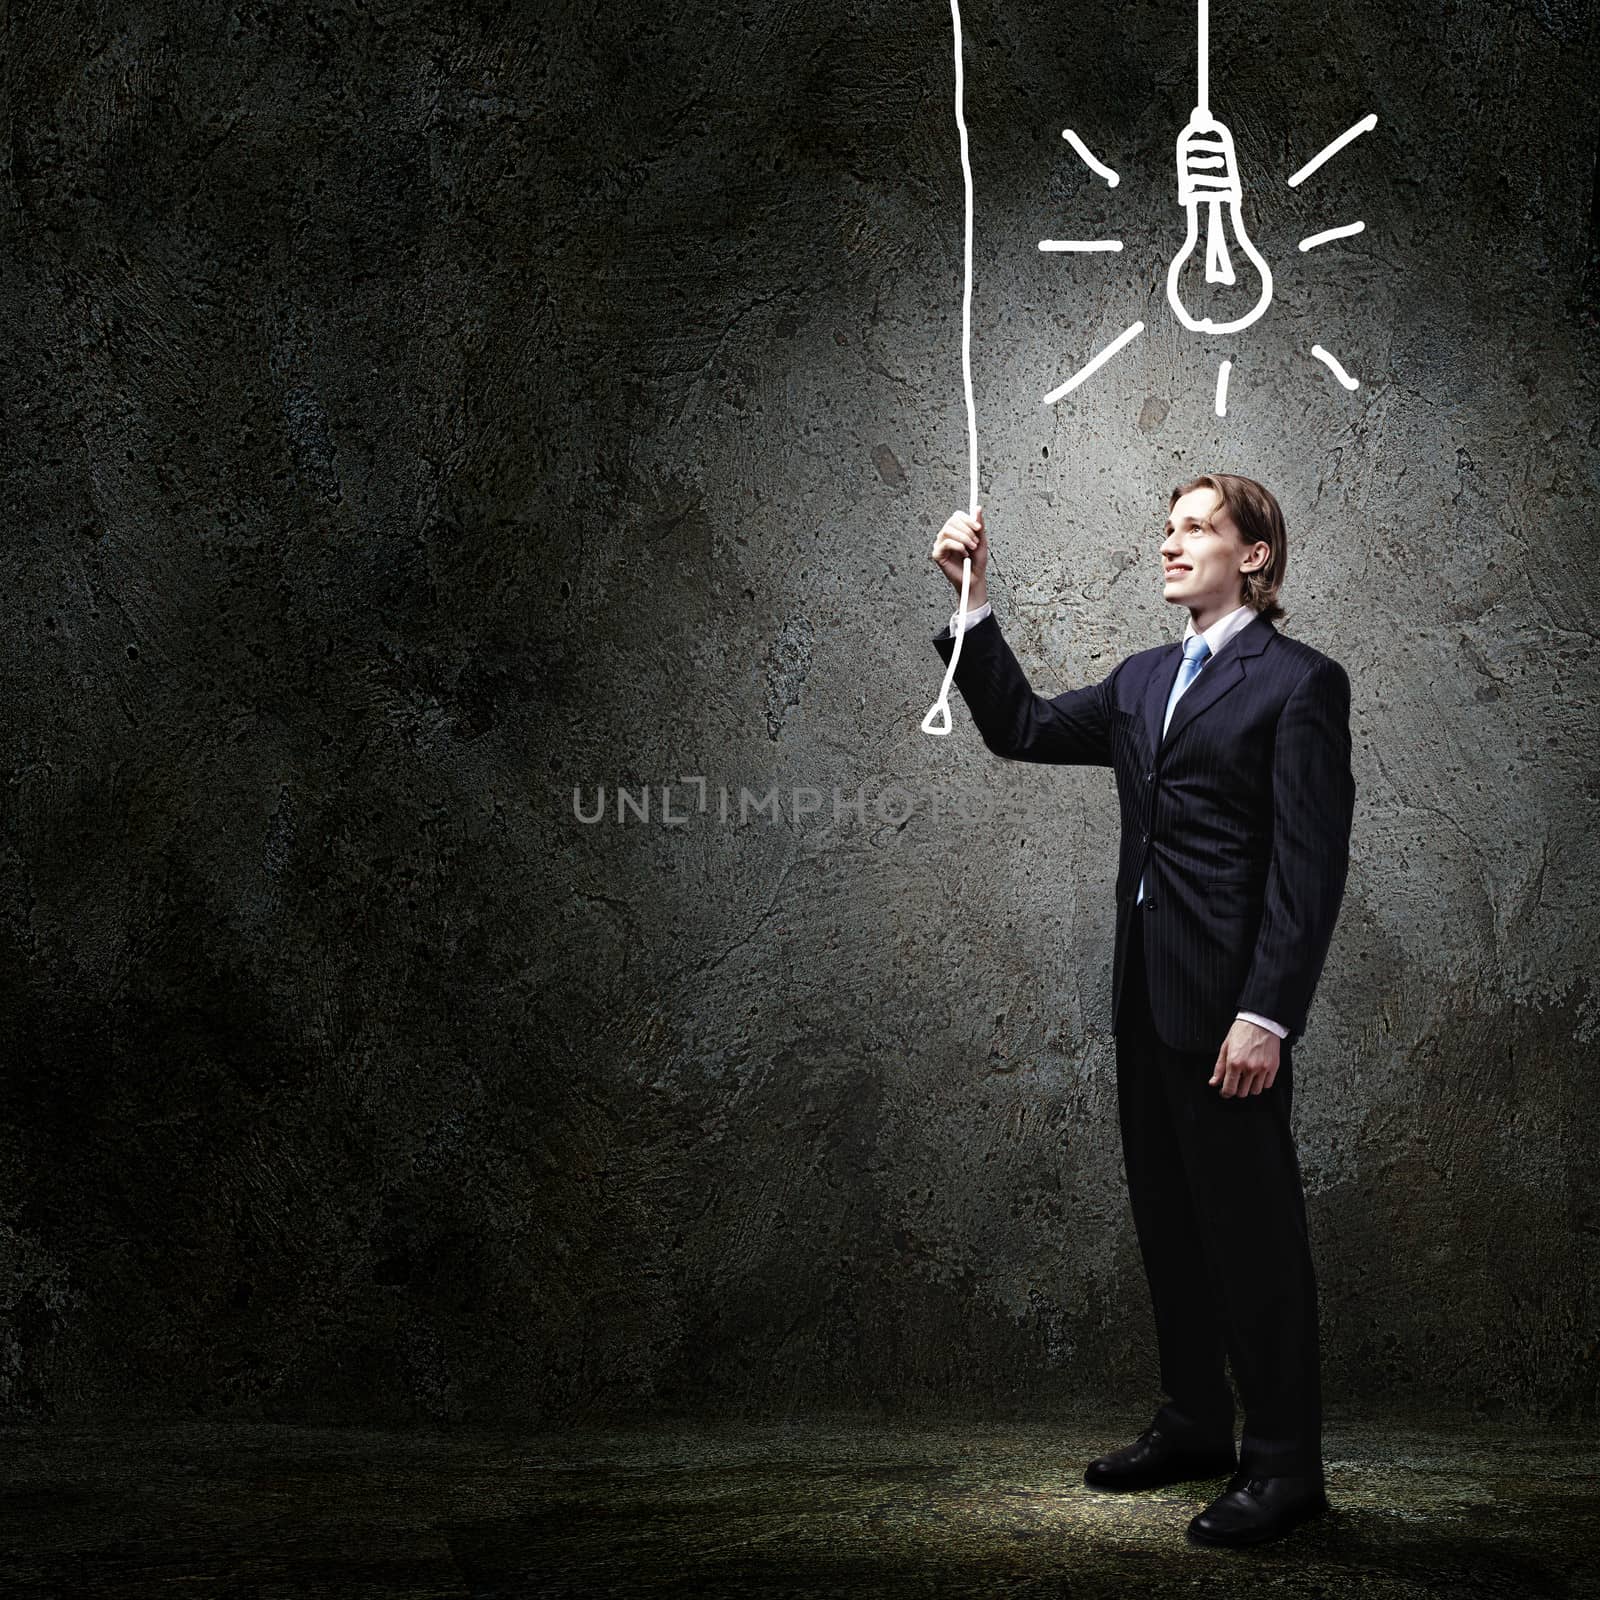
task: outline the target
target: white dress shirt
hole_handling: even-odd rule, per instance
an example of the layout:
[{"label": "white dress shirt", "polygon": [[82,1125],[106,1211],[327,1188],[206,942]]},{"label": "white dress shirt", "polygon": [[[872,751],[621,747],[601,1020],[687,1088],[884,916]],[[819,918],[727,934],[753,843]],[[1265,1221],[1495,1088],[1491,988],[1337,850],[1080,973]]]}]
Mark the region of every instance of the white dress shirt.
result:
[{"label": "white dress shirt", "polygon": [[[1257,613],[1247,605],[1242,605],[1202,631],[1210,653],[1206,660],[1215,657],[1225,643],[1251,621]],[[1274,1021],[1252,1012],[1238,1011],[1237,1016],[1269,1030],[1282,1039],[1287,1037],[1288,1030]],[[987,602],[967,612],[965,628],[969,630],[991,613],[991,604]],[[962,615],[959,609],[951,614],[949,628],[952,636],[958,631]],[[1196,633],[1191,612],[1187,619],[1183,638],[1187,640]]]}]

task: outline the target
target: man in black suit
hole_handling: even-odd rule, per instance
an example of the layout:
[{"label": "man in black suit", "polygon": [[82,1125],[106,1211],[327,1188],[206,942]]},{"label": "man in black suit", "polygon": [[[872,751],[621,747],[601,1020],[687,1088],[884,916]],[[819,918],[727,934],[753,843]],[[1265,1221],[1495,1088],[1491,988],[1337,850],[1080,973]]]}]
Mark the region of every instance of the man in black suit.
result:
[{"label": "man in black suit", "polygon": [[[1166,600],[1189,610],[1183,641],[1129,655],[1102,682],[1047,698],[1034,693],[988,606],[984,515],[953,514],[930,554],[959,593],[964,557],[973,558],[966,627],[954,680],[988,749],[1007,760],[1111,766],[1116,777],[1122,822],[1113,982],[1120,1129],[1132,1210],[1154,1308],[1164,1402],[1138,1440],[1089,1464],[1084,1479],[1099,1489],[1137,1489],[1233,1472],[1226,1489],[1188,1524],[1192,1540],[1224,1546],[1263,1543],[1327,1508],[1321,1456],[1317,1297],[1291,1113],[1293,1045],[1303,1032],[1344,894],[1355,788],[1350,768],[1349,677],[1335,660],[1277,631],[1288,541],[1278,501],[1254,480],[1217,472],[1173,489],[1160,542]],[[1227,1359],[1246,1413],[1237,1454]],[[948,666],[959,612],[933,641]]]}]

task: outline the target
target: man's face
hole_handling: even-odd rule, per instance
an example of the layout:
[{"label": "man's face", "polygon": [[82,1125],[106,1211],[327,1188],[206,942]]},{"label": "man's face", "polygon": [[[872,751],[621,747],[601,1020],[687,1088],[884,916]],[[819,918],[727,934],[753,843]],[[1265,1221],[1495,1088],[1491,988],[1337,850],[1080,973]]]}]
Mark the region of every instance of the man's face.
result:
[{"label": "man's face", "polygon": [[1164,599],[1206,612],[1233,609],[1242,602],[1243,568],[1260,566],[1270,551],[1264,541],[1247,548],[1238,527],[1216,489],[1204,484],[1180,497],[1171,508],[1160,549],[1164,570]]}]

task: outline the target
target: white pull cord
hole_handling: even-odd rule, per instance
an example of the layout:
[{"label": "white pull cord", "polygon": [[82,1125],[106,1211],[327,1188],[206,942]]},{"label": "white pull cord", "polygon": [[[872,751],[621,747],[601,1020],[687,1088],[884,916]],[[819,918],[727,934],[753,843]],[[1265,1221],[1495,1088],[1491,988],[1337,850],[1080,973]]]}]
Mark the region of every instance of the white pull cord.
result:
[{"label": "white pull cord", "polygon": [[[969,515],[975,517],[978,509],[978,479],[975,413],[971,373],[970,336],[972,281],[973,188],[963,104],[963,69],[961,23],[958,0],[951,0],[955,69],[955,108],[965,189],[964,289],[962,344],[963,377],[967,420],[969,465]],[[921,722],[921,730],[931,735],[947,735],[951,729],[949,693],[960,657],[965,625],[972,563],[970,554],[964,558],[959,616],[954,637],[954,646],[938,698]]]}]

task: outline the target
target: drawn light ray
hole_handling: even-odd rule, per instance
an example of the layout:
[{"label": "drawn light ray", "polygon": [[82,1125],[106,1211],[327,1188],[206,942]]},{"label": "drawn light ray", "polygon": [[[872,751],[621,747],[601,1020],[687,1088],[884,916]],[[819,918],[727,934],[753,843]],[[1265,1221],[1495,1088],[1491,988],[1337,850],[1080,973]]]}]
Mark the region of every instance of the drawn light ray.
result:
[{"label": "drawn light ray", "polygon": [[1337,360],[1319,344],[1312,346],[1312,355],[1324,363],[1346,390],[1353,391],[1359,387],[1358,380],[1348,374]]},{"label": "drawn light ray", "polygon": [[1355,139],[1376,126],[1377,120],[1375,113],[1370,113],[1336,138],[1308,162],[1287,179],[1288,186],[1296,187],[1336,154]]},{"label": "drawn light ray", "polygon": [[1329,229],[1300,240],[1298,247],[1301,252],[1305,252],[1336,239],[1355,235],[1364,231],[1364,221],[1358,221],[1354,223]]},{"label": "drawn light ray", "polygon": [[1049,405],[1054,403],[1088,379],[1144,330],[1145,324],[1141,321],[1136,321],[1064,383],[1045,395],[1042,403]]},{"label": "drawn light ray", "polygon": [[1228,385],[1232,362],[1225,359],[1220,363],[1217,375],[1214,407],[1216,416],[1221,417],[1226,416],[1226,402]]},{"label": "drawn light ray", "polygon": [[1095,158],[1073,129],[1063,129],[1062,135],[1070,144],[1087,166],[1106,181],[1108,187],[1115,188],[1120,182],[1119,174]]},{"label": "drawn light ray", "polygon": [[1040,241],[1038,247],[1041,252],[1119,252],[1124,248],[1121,240],[1095,240],[1089,241],[1045,239]]}]

